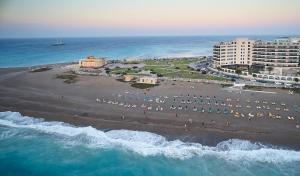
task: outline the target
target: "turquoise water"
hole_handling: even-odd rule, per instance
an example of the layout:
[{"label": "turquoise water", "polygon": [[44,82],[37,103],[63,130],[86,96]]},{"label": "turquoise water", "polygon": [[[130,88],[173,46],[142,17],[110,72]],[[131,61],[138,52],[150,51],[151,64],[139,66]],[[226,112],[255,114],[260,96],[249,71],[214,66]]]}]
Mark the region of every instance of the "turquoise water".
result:
[{"label": "turquoise water", "polygon": [[[219,41],[227,40],[231,40],[238,36],[191,36],[189,37],[117,37],[95,38],[66,38],[60,39],[66,44],[61,46],[52,46],[52,44],[57,42],[57,39],[46,38],[38,39],[0,39],[0,67],[11,67],[28,66],[76,61],[90,55],[105,57],[109,59],[141,58],[173,57],[192,56],[197,56],[212,55],[212,46]],[[254,39],[265,39],[267,40],[275,38],[277,36],[250,36]]]},{"label": "turquoise water", "polygon": [[157,175],[194,175],[241,175],[245,176],[262,175],[300,175],[300,151],[296,151],[269,146],[242,140],[234,139],[222,142],[213,148],[196,143],[185,143],[178,140],[170,141],[159,135],[151,133],[145,132],[122,130],[116,130],[105,132],[89,127],[78,127],[59,122],[47,122],[41,119],[25,117],[18,113],[10,112],[0,112],[0,171],[1,175],[74,175]]}]

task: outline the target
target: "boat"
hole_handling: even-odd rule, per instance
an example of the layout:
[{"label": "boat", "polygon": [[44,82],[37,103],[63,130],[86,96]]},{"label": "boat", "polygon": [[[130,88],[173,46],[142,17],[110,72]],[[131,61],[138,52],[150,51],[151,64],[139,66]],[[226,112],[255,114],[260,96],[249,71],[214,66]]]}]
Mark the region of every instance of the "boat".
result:
[{"label": "boat", "polygon": [[65,42],[64,44],[62,40],[59,41],[56,41],[56,43],[53,43],[52,46],[58,46],[65,45]]}]

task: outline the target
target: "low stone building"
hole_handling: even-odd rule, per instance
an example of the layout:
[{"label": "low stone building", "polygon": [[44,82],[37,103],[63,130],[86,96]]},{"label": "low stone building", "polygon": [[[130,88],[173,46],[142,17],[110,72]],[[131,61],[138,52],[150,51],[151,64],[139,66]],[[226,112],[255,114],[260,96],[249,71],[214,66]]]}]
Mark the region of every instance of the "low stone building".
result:
[{"label": "low stone building", "polygon": [[142,76],[141,78],[140,76],[138,83],[149,84],[157,84],[157,77],[153,76]]},{"label": "low stone building", "polygon": [[106,63],[105,59],[101,58],[95,58],[94,56],[90,56],[85,59],[79,61],[79,66],[82,68],[99,68],[105,65],[106,65]]}]

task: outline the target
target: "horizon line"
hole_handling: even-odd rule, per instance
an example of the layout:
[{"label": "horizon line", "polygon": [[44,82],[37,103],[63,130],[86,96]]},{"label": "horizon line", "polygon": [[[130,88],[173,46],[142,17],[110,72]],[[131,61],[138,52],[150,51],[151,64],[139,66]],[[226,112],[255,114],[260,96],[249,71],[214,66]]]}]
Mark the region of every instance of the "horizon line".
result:
[{"label": "horizon line", "polygon": [[121,38],[148,37],[193,37],[216,36],[226,36],[239,37],[237,36],[243,37],[250,36],[248,37],[255,36],[275,36],[294,37],[300,37],[300,34],[222,34],[204,34],[202,35],[115,35],[91,36],[34,36],[14,37],[0,37],[0,39],[52,39],[71,38]]}]

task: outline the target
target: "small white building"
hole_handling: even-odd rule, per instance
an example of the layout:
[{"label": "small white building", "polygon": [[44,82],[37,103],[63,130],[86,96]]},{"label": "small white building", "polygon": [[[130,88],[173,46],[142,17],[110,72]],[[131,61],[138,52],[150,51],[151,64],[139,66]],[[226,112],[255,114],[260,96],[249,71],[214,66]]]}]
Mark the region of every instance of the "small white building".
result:
[{"label": "small white building", "polygon": [[149,84],[157,84],[157,77],[153,76],[142,76],[141,78],[140,76],[138,83]]}]

